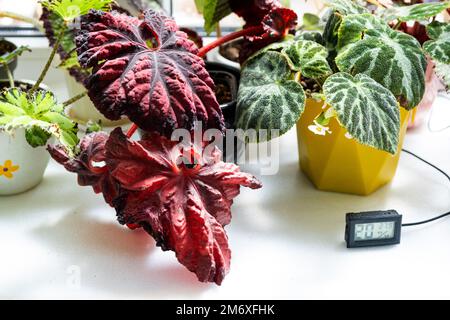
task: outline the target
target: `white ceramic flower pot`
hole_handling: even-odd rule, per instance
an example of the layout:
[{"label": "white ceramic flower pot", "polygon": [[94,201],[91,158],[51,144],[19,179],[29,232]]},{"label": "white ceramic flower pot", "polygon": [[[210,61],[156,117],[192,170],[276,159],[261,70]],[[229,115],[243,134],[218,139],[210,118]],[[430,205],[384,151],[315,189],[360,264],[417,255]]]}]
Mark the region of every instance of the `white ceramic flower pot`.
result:
[{"label": "white ceramic flower pot", "polygon": [[209,61],[214,62],[218,62],[235,68],[240,69],[241,68],[239,63],[232,61],[226,58],[220,54],[219,49],[220,48],[214,48],[208,55],[208,57]]},{"label": "white ceramic flower pot", "polygon": [[19,129],[15,131],[14,135],[10,135],[4,132],[0,131],[0,196],[12,195],[24,192],[36,186],[41,182],[49,161],[50,156],[45,147],[33,148],[29,146],[25,138],[25,133],[24,129]]},{"label": "white ceramic flower pot", "polygon": [[[126,119],[117,121],[112,121],[105,118],[96,108],[88,96],[86,96],[71,105],[68,112],[70,116],[78,122],[81,123],[86,123],[90,120],[97,122],[100,120],[103,126],[109,127],[118,126],[130,122]],[[69,97],[73,97],[87,90],[71,76],[66,71],[66,76],[65,76]]]}]

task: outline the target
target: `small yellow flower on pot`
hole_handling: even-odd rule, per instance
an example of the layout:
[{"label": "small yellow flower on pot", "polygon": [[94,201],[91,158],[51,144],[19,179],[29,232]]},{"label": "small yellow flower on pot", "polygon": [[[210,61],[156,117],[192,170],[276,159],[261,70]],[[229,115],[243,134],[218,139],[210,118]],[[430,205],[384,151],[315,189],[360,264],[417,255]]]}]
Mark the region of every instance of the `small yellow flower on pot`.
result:
[{"label": "small yellow flower on pot", "polygon": [[13,173],[19,170],[19,166],[13,165],[13,164],[11,160],[6,160],[3,165],[4,166],[0,165],[0,177],[3,176],[8,179],[12,179],[13,177]]}]

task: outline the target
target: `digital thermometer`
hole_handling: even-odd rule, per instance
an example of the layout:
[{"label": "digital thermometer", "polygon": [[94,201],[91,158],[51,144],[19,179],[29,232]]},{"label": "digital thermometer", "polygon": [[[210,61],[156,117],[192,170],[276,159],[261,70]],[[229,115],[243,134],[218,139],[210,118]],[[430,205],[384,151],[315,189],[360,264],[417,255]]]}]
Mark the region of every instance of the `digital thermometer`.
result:
[{"label": "digital thermometer", "polygon": [[377,211],[354,213],[348,213],[346,216],[345,240],[347,244],[347,248],[362,247],[372,246],[391,245],[400,243],[400,239],[402,222],[402,216],[394,210],[390,210],[386,211]]}]

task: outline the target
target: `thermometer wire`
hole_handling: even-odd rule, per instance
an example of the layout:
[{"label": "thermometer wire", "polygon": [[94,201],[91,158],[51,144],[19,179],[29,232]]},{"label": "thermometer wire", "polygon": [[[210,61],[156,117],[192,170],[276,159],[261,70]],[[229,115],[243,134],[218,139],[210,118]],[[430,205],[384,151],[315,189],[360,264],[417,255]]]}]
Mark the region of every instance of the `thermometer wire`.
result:
[{"label": "thermometer wire", "polygon": [[[412,152],[405,149],[402,149],[403,152],[408,154],[412,156],[430,166],[438,171],[446,177],[449,181],[450,183],[450,175],[441,169],[424,159]],[[402,224],[402,227],[406,227],[420,225],[428,223],[445,217],[450,216],[450,211],[448,212],[440,215],[426,220],[410,223],[406,223]]]}]

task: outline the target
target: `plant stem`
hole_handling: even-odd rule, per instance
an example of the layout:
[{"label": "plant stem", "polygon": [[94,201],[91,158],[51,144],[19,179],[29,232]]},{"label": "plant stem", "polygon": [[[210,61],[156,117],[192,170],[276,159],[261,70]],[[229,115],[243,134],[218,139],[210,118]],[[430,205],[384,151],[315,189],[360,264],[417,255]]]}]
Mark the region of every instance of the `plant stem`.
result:
[{"label": "plant stem", "polygon": [[220,24],[220,22],[217,23],[216,32],[217,38],[221,38],[222,36],[222,32]]},{"label": "plant stem", "polygon": [[15,88],[15,84],[13,76],[11,71],[7,63],[3,63],[3,65],[5,69],[10,83],[10,87],[13,88]]},{"label": "plant stem", "polygon": [[399,20],[396,24],[393,29],[396,30],[398,30],[402,24],[402,21]]},{"label": "plant stem", "polygon": [[84,91],[84,92],[77,95],[69,99],[63,103],[63,107],[65,108],[76,102],[81,99],[87,95],[88,91]]},{"label": "plant stem", "polygon": [[250,27],[227,35],[223,37],[216,40],[200,49],[198,55],[198,56],[203,58],[208,52],[219,46],[228,42],[244,36],[248,36],[261,34],[264,32],[263,27],[259,26],[253,26],[255,27]]},{"label": "plant stem", "polygon": [[37,81],[28,94],[31,95],[37,90],[44,79],[51,65],[59,47],[61,41],[65,33],[67,26],[68,25],[64,25],[61,30],[59,34],[53,47],[53,49],[48,60]]},{"label": "plant stem", "polygon": [[386,6],[378,1],[379,0],[367,0],[367,2],[377,6],[377,7],[382,8],[387,8],[387,6]]},{"label": "plant stem", "polygon": [[134,122],[127,132],[126,136],[129,138],[131,138],[134,134],[137,131],[138,127]]},{"label": "plant stem", "polygon": [[36,27],[39,31],[43,31],[43,28],[39,21],[36,20],[22,15],[10,12],[4,11],[0,11],[0,18],[10,18],[15,20],[20,21],[31,24]]}]

